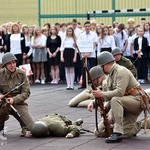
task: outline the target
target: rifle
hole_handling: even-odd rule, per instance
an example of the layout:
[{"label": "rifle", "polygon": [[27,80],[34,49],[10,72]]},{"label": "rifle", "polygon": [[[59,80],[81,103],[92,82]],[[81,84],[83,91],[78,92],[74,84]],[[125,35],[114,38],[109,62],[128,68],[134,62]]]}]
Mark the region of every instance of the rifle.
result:
[{"label": "rifle", "polygon": [[[110,124],[107,118],[105,109],[103,103],[102,98],[95,98],[95,103],[96,105],[94,106],[99,106],[102,112],[102,116],[104,121],[105,131],[104,130],[105,134],[105,137],[109,137],[111,135],[112,131],[111,127],[110,129]],[[88,77],[92,84],[92,86],[91,86],[93,90],[97,90],[97,89],[92,79],[88,69],[86,66],[85,68],[88,75]],[[96,122],[96,129],[98,132],[98,126]]]},{"label": "rifle", "polygon": [[[11,112],[14,117],[18,120],[21,126],[26,126],[26,125],[21,118],[21,116],[14,107],[14,106],[10,104]],[[3,95],[2,99],[1,97],[2,103],[4,103],[9,104],[7,103],[6,103],[5,99],[13,92],[18,89],[26,83],[24,82],[20,84],[14,88],[10,90],[10,91]]]}]

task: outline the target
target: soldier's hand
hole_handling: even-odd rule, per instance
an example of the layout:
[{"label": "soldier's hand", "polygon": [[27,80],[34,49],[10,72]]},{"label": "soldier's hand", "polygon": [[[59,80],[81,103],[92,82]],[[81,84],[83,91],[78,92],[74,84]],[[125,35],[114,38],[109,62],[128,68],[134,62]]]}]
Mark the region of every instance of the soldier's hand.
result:
[{"label": "soldier's hand", "polygon": [[108,115],[108,117],[107,118],[110,124],[113,124],[113,119],[112,115]]},{"label": "soldier's hand", "polygon": [[102,91],[99,89],[95,90],[93,90],[93,94],[95,98],[96,96],[98,98],[102,97]]},{"label": "soldier's hand", "polygon": [[12,105],[14,103],[14,99],[12,98],[6,98],[6,101],[7,103]]},{"label": "soldier's hand", "polygon": [[68,133],[66,136],[66,138],[73,138],[74,137],[72,133]]},{"label": "soldier's hand", "polygon": [[87,107],[88,111],[92,112],[93,108],[94,110],[94,105],[93,101],[89,103]]},{"label": "soldier's hand", "polygon": [[26,131],[25,136],[26,137],[32,137],[31,131]]},{"label": "soldier's hand", "polygon": [[0,102],[1,100],[2,99],[4,95],[0,95]]}]

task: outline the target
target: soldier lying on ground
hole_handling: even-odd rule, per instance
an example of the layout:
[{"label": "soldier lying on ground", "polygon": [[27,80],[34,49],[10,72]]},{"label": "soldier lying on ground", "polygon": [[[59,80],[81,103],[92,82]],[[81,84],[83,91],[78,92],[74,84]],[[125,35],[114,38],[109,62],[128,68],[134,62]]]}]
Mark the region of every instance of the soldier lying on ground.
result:
[{"label": "soldier lying on ground", "polygon": [[[92,93],[92,90],[90,89],[85,89],[84,91],[80,93],[70,100],[68,105],[71,107],[87,107],[90,102],[95,99]],[[92,80],[97,80],[95,79],[99,78],[101,79],[97,85],[95,86],[100,86],[100,89],[101,87],[104,91],[106,87],[106,76],[103,71],[101,67],[99,66],[94,66],[96,67],[92,67],[90,70],[90,73]]]},{"label": "soldier lying on ground", "polygon": [[32,126],[28,126],[24,128],[23,135],[23,136],[28,137],[60,137],[64,137],[69,138],[78,137],[80,135],[80,131],[81,125],[83,122],[82,120],[78,120],[74,122],[71,121],[64,116],[63,116],[59,114],[50,114],[45,117],[34,122]]}]

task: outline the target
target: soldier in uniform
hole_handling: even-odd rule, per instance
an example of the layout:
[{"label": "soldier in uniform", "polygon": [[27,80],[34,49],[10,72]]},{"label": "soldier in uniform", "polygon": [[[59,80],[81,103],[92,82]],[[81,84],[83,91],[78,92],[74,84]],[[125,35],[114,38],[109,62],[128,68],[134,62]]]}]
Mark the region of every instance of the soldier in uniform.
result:
[{"label": "soldier in uniform", "polygon": [[76,137],[80,135],[80,126],[83,122],[82,120],[78,120],[75,122],[73,122],[66,118],[66,117],[59,114],[50,114],[45,117],[34,122],[32,126],[26,126],[28,127],[24,128],[24,132],[23,132],[25,137],[32,137],[30,136],[37,137],[62,137],[71,138]]},{"label": "soldier in uniform", "polygon": [[[86,89],[80,93],[70,100],[68,104],[71,107],[77,107],[75,106],[82,107],[87,107],[89,103],[95,99],[92,93],[92,90],[90,89]],[[98,81],[100,82],[98,83],[96,82],[96,86],[100,86],[103,90],[106,89],[106,76],[103,71],[101,67],[99,66],[95,66],[91,68],[89,72],[93,81],[97,80],[95,81],[97,81],[98,78],[102,79]]]},{"label": "soldier in uniform", "polygon": [[112,55],[114,56],[116,63],[120,65],[125,67],[131,71],[135,78],[137,77],[137,70],[132,62],[128,59],[122,55],[122,52],[120,48],[117,47],[112,50]]},{"label": "soldier in uniform", "polygon": [[111,114],[108,119],[113,118],[114,126],[112,135],[110,137],[106,138],[106,143],[112,143],[121,142],[122,140],[122,135],[127,136],[133,136],[135,133],[135,129],[138,133],[139,129],[140,131],[141,125],[136,124],[137,119],[138,117],[141,113],[143,109],[143,101],[141,95],[142,93],[143,95],[143,91],[131,72],[126,68],[115,63],[115,59],[111,53],[107,52],[102,52],[98,57],[98,63],[103,69],[104,73],[108,75],[107,84],[107,91],[103,91],[99,89],[93,91],[93,95],[98,98],[101,97],[101,99],[99,100],[110,101],[111,109]]},{"label": "soldier in uniform", "polygon": [[[21,126],[22,128],[27,125],[31,124],[34,122],[32,117],[28,109],[28,106],[26,101],[27,99],[30,95],[30,85],[27,77],[24,71],[16,67],[16,63],[17,59],[16,58],[12,53],[8,52],[9,53],[5,53],[2,59],[3,70],[0,70],[0,94],[1,92],[0,99],[0,133],[2,137],[4,134],[3,129],[4,131],[4,125],[5,121],[9,119],[9,114],[11,114],[19,121]],[[4,94],[8,93],[10,91],[14,88],[23,83],[25,83],[23,85],[11,93],[10,93],[9,97],[5,97],[5,103],[2,98],[3,98]],[[20,115],[20,120],[17,118],[11,106],[13,106],[17,111]]]}]

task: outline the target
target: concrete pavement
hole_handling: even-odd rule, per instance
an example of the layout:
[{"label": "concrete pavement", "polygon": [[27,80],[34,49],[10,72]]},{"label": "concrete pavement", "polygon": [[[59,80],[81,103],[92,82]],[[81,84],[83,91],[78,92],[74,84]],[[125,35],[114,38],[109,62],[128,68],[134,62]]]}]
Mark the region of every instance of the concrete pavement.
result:
[{"label": "concrete pavement", "polygon": [[[28,138],[20,137],[20,132],[21,130],[18,122],[10,115],[10,119],[6,123],[5,127],[6,131],[7,140],[4,141],[0,140],[0,150],[51,150],[49,149],[56,150],[127,150],[125,149],[132,150],[146,150],[150,149],[149,147],[150,135],[149,129],[147,130],[147,134],[144,134],[144,130],[141,130],[137,136],[131,139],[124,139],[121,143],[113,144],[105,144],[105,138],[97,138],[91,133],[87,133],[81,134],[81,136],[76,138],[70,139],[56,137],[42,138]],[[71,91],[65,91],[66,86],[65,84],[55,85],[50,85],[31,85],[31,95],[28,101],[30,110],[35,120],[41,118],[46,115],[50,113],[59,113],[64,115],[71,120],[76,120],[80,118],[84,119],[83,127],[92,131],[95,127],[95,119],[94,112],[89,112],[84,108],[71,108],[67,105],[70,99],[82,91],[77,89],[77,85],[75,86],[75,90]],[[147,84],[142,85],[145,89],[150,86]],[[139,116],[139,120],[143,118],[143,113]]]}]

